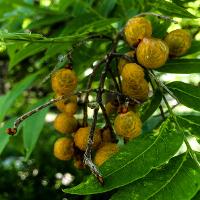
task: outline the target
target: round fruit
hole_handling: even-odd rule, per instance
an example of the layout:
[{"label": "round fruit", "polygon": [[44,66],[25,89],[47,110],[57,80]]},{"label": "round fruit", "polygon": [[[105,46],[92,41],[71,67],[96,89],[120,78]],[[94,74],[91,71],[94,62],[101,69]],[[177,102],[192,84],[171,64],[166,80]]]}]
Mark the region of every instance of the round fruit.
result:
[{"label": "round fruit", "polygon": [[[129,63],[131,63],[129,61],[123,58],[120,58],[119,61],[118,66],[119,74],[121,74],[124,66]],[[125,54],[126,55],[130,57],[134,57],[135,53],[135,51],[130,51]]]},{"label": "round fruit", "polygon": [[[69,99],[61,101],[56,102],[55,104],[59,111],[64,112],[69,115],[74,115],[76,112],[78,108],[77,101],[77,97],[78,96],[74,95],[69,98]],[[58,97],[58,95],[55,96]]]},{"label": "round fruit", "polygon": [[55,72],[52,76],[51,80],[52,88],[56,94],[61,95],[67,95],[65,96],[72,94],[75,89],[76,89],[77,85],[77,77],[74,71],[73,71],[69,69],[64,68]]},{"label": "round fruit", "polygon": [[57,139],[55,143],[54,144],[54,156],[57,158],[61,160],[70,160],[72,158],[74,151],[73,147],[73,143],[72,139],[67,138],[63,137],[58,139]]},{"label": "round fruit", "polygon": [[[75,95],[72,96],[64,100],[56,102],[55,104],[59,111],[64,112],[66,104],[73,102],[71,103],[77,103],[77,96]],[[61,95],[56,95],[56,99],[57,98]]]},{"label": "round fruit", "polygon": [[140,43],[137,48],[136,53],[138,62],[143,66],[151,69],[158,68],[164,65],[167,60],[169,52],[169,49],[166,43],[163,41],[159,39],[153,38],[144,38]]},{"label": "round fruit", "polygon": [[66,133],[64,134],[71,133],[72,133],[77,130],[77,125],[78,125],[77,121],[73,116],[69,116],[65,113],[62,113],[58,114],[54,122],[54,128],[61,133]]},{"label": "round fruit", "polygon": [[[87,147],[88,139],[90,131],[90,127],[82,127],[84,128],[79,128],[75,134],[74,136],[74,140],[75,144],[80,150],[85,151]],[[93,149],[96,149],[99,145],[101,142],[101,138],[100,131],[101,130],[97,129],[95,131],[93,142]]]},{"label": "round fruit", "polygon": [[189,48],[190,48],[191,44],[191,38],[190,33],[183,29],[178,29],[173,31],[169,33],[168,33],[164,40],[166,40],[165,41],[169,47],[169,54],[173,56],[180,56],[186,53]]},{"label": "round fruit", "polygon": [[124,137],[126,139],[131,139],[136,137],[140,135],[141,131],[141,128],[142,124],[138,114],[131,111],[130,111],[126,113],[122,113],[118,115],[115,119],[114,123],[114,127],[117,135]]},{"label": "round fruit", "polygon": [[133,46],[138,45],[139,42],[145,37],[150,37],[152,34],[152,27],[150,21],[143,17],[134,17],[130,19],[125,26],[124,31],[124,35],[126,40],[130,46]]},{"label": "round fruit", "polygon": [[130,63],[125,65],[123,70],[122,73],[122,90],[124,94],[134,99],[136,99],[140,101],[143,101],[147,99],[149,91],[149,87],[148,83],[144,78],[144,72],[142,68],[143,67],[141,67],[135,63]]},{"label": "round fruit", "polygon": [[77,103],[69,102],[71,103],[66,104],[64,112],[69,115],[71,116],[75,114],[78,108],[78,107]]},{"label": "round fruit", "polygon": [[119,150],[119,148],[117,144],[113,143],[106,143],[100,147],[97,151],[94,159],[95,164],[99,166],[101,165],[107,160],[114,154]]}]

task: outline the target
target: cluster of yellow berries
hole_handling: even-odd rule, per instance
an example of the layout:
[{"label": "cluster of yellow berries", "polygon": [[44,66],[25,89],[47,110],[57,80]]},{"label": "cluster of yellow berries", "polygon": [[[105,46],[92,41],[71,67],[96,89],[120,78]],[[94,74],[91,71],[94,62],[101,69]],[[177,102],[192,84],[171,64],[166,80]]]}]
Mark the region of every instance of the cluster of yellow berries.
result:
[{"label": "cluster of yellow berries", "polygon": [[[121,58],[118,63],[118,70],[121,77],[122,85],[122,93],[130,98],[129,106],[120,105],[115,101],[108,101],[105,106],[106,112],[109,117],[113,114],[115,114],[114,125],[114,129],[117,137],[121,137],[125,139],[125,141],[138,137],[141,133],[142,125],[139,114],[137,111],[137,105],[132,102],[143,102],[148,98],[149,90],[149,86],[148,82],[145,78],[145,69],[153,69],[161,67],[165,64],[169,56],[180,56],[186,53],[191,44],[191,39],[189,33],[182,29],[176,30],[168,33],[164,39],[152,38],[152,27],[150,21],[143,17],[134,17],[128,21],[124,29],[124,37],[130,47],[135,49],[126,53],[125,55],[132,59],[126,60],[125,58]],[[77,103],[77,96],[73,95],[78,81],[75,72],[70,69],[64,68],[55,72],[51,77],[52,87],[56,97],[65,96],[67,100],[58,101],[55,105],[60,112],[57,116],[54,122],[54,127],[59,133],[64,134],[64,137],[57,139],[54,145],[54,156],[61,160],[69,160],[74,158],[74,166],[78,168],[83,167],[83,154],[87,147],[88,138],[91,127],[89,126],[83,127],[74,116],[76,114],[78,106]],[[94,135],[93,148],[96,152],[94,157],[94,161],[98,166],[105,162],[108,158],[119,150],[118,145],[112,135],[109,128],[96,128]]]},{"label": "cluster of yellow berries", "polygon": [[[60,133],[65,136],[56,140],[54,144],[54,153],[55,157],[61,160],[70,160],[74,157],[74,166],[77,168],[83,168],[83,154],[87,147],[88,138],[90,131],[90,126],[82,127],[74,116],[76,112],[78,107],[77,102],[77,96],[73,94],[77,86],[77,77],[75,73],[70,69],[64,68],[57,71],[53,74],[51,79],[52,87],[56,97],[62,96],[66,97],[66,100],[59,101],[55,103],[56,107],[60,112],[57,116],[54,122],[54,128]],[[100,129],[96,128],[94,136],[93,149],[97,151],[94,159],[97,165],[100,165],[106,160],[114,153],[118,150],[118,146],[114,143],[110,133],[109,129]],[[101,156],[103,151],[103,157]]]}]

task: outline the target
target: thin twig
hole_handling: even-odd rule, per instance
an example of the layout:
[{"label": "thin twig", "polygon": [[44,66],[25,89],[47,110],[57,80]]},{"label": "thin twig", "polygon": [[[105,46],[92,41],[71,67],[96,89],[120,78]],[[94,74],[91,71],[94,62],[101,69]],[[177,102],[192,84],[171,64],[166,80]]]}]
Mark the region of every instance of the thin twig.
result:
[{"label": "thin twig", "polygon": [[[94,137],[96,124],[98,112],[99,110],[99,106],[97,106],[94,110],[92,126],[91,127],[88,139],[88,142],[86,150],[84,156],[84,163],[89,167],[91,171],[97,178],[102,185],[104,182],[103,177],[96,166],[93,162],[91,158],[92,150],[93,139]],[[100,79],[97,95],[96,100],[96,101],[100,106],[102,103],[102,95],[104,91],[104,85],[106,77],[107,72],[109,68],[110,63],[113,57],[112,58],[112,53],[115,52],[119,40],[119,36],[118,34],[114,41],[110,53],[107,54],[105,58],[106,64],[102,72]]]},{"label": "thin twig", "polygon": [[141,13],[135,16],[136,17],[145,16],[149,15],[150,16],[155,16],[162,19],[173,22],[173,23],[178,24],[178,22],[172,18],[168,16],[166,16],[159,14],[151,12],[145,12]]},{"label": "thin twig", "polygon": [[8,128],[6,132],[10,135],[15,135],[17,132],[17,130],[20,124],[26,119],[34,114],[47,107],[59,101],[61,101],[67,99],[72,96],[75,95],[79,95],[85,93],[96,92],[96,89],[89,89],[91,90],[86,90],[77,92],[72,94],[72,95],[67,96],[67,97],[63,95],[64,96],[60,96],[56,98],[54,98],[50,100],[46,103],[41,105],[30,111],[17,118],[14,123],[13,128]]},{"label": "thin twig", "polygon": [[171,96],[175,99],[176,99],[177,103],[181,103],[180,102],[170,89],[161,81],[158,79],[152,70],[148,70],[148,71],[150,75],[150,77],[151,75],[157,84],[158,85],[163,89]]},{"label": "thin twig", "polygon": [[[103,59],[94,66],[93,71],[90,75],[88,80],[86,89],[89,90],[91,88],[93,80],[95,76],[97,70],[100,66],[102,64],[105,62],[105,59]],[[88,99],[89,93],[86,93],[84,98],[83,105],[84,103],[83,112],[83,126],[87,126],[88,115],[87,111],[88,103]]]}]

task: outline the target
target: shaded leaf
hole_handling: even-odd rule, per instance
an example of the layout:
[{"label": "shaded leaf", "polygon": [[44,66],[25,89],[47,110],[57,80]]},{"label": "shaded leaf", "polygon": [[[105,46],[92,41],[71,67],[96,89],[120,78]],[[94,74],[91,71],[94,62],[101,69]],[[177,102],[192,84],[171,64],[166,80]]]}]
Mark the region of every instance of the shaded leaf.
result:
[{"label": "shaded leaf", "polygon": [[183,74],[200,73],[200,59],[173,59],[171,60],[170,60],[162,67],[158,69],[156,69],[157,71],[162,72],[170,73]]},{"label": "shaded leaf", "polygon": [[144,107],[141,114],[141,118],[142,122],[146,121],[156,110],[159,106],[161,102],[162,98],[162,95],[160,91],[158,89],[154,94],[148,101],[148,102],[144,104]]},{"label": "shaded leaf", "polygon": [[189,131],[191,134],[195,135],[200,138],[200,115],[178,115],[177,117],[178,121],[180,124],[184,129],[185,130]]},{"label": "shaded leaf", "polygon": [[88,179],[77,186],[64,190],[65,193],[84,195],[105,192],[128,184],[134,181],[143,177],[147,174],[154,168],[161,165],[172,157],[177,151],[181,145],[183,141],[183,135],[176,130],[176,126],[168,118],[162,125],[159,132],[158,136],[148,135],[142,136],[132,141],[131,141],[122,148],[120,152],[115,155],[110,159],[104,163],[100,169],[104,177],[105,184],[102,188],[94,177],[95,176],[90,176]]},{"label": "shaded leaf", "polygon": [[178,99],[180,102],[181,103],[186,106],[195,110],[200,111],[200,87],[199,87],[189,84],[182,82],[177,81],[170,83],[167,85],[173,93]]},{"label": "shaded leaf", "polygon": [[27,76],[25,79],[22,80],[13,87],[5,96],[1,97],[2,99],[0,101],[0,110],[1,108],[0,117],[0,121],[2,121],[5,115],[16,99],[21,93],[31,85],[36,78],[38,74],[38,73]]},{"label": "shaded leaf", "polygon": [[100,1],[98,6],[97,9],[97,10],[101,15],[106,17],[111,12],[115,6],[117,2],[117,0],[108,0],[110,1],[106,0],[102,0],[104,1]]},{"label": "shaded leaf", "polygon": [[157,0],[156,1],[152,3],[154,7],[165,14],[169,15],[170,16],[174,16],[184,18],[197,18],[185,9],[173,3],[168,1],[163,1],[161,2]]},{"label": "shaded leaf", "polygon": [[[41,132],[43,128],[45,121],[45,117],[48,111],[48,108],[46,108],[42,110],[33,115],[24,121],[23,126],[23,139],[24,145],[26,152],[26,158],[27,160],[30,156],[35,146]],[[47,99],[45,98],[32,107],[31,110],[38,106],[43,104],[43,103],[47,102]]]},{"label": "shaded leaf", "polygon": [[194,40],[193,40],[190,48],[187,52],[186,55],[195,53],[200,51],[200,41]]},{"label": "shaded leaf", "polygon": [[9,68],[10,69],[11,69],[17,64],[23,60],[28,57],[36,54],[46,49],[49,46],[46,44],[39,44],[35,43],[37,44],[28,44],[28,45],[24,47],[16,53],[15,52],[14,56],[10,57]]},{"label": "shaded leaf", "polygon": [[9,120],[4,122],[4,124],[0,129],[0,154],[1,154],[8,143],[9,142],[9,138],[11,137],[10,135],[6,134],[6,129],[12,127],[15,120],[15,118],[13,118]]}]

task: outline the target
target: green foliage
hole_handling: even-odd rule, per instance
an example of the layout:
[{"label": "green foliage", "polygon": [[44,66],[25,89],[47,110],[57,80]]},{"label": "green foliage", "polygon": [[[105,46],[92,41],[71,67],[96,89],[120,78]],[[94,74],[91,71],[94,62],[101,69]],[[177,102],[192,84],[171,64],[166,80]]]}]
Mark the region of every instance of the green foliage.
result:
[{"label": "green foliage", "polygon": [[195,110],[200,111],[200,88],[197,86],[196,86],[189,84],[176,81],[178,82],[173,82],[169,84],[168,85],[168,86],[172,91],[176,97],[177,97],[180,102],[181,103],[186,106]]},{"label": "green foliage", "polygon": [[[168,18],[175,17],[179,24],[189,30],[193,38],[191,47],[185,55],[179,58],[170,58],[163,67],[156,69],[156,75],[158,79],[165,73],[176,75],[195,75],[200,73],[200,61],[199,57],[200,49],[198,16],[200,16],[199,9],[194,6],[197,1],[183,0],[174,0],[170,1],[164,0],[147,1],[141,0],[77,0],[38,1],[28,0],[0,0],[0,54],[1,60],[0,65],[0,84],[4,85],[0,89],[0,152],[1,156],[0,169],[0,199],[35,199],[39,198],[48,199],[60,199],[64,198],[75,199],[109,199],[113,200],[124,199],[131,200],[135,199],[166,200],[170,199],[183,200],[199,199],[200,181],[200,169],[197,165],[200,160],[200,154],[187,146],[187,150],[183,150],[183,142],[187,143],[187,137],[196,138],[200,142],[200,88],[198,82],[178,81],[168,80],[166,86],[177,100],[179,104],[191,109],[189,113],[174,110],[171,103],[172,97],[168,97],[166,88],[158,87],[151,90],[152,95],[140,106],[139,111],[143,124],[141,136],[124,144],[119,138],[120,151],[104,163],[100,168],[105,183],[102,187],[93,175],[88,175],[87,170],[78,170],[73,167],[73,162],[64,162],[56,160],[52,155],[53,143],[60,135],[56,135],[52,125],[45,121],[45,116],[55,114],[54,106],[46,108],[26,119],[19,128],[16,136],[11,137],[5,133],[6,128],[12,127],[15,119],[24,113],[48,101],[52,91],[49,78],[53,70],[63,67],[71,61],[66,55],[70,50],[73,61],[73,68],[79,79],[77,91],[86,90],[88,75],[95,61],[102,60],[112,47],[113,38],[121,31],[129,18],[141,13],[153,13],[157,15],[165,15],[166,19],[150,15],[146,16],[151,22],[153,29],[153,37],[164,38],[169,28],[177,27]],[[61,180],[56,180],[54,175],[60,172],[64,173],[69,172],[75,176],[75,180],[68,186],[63,186]],[[92,87],[97,88],[104,64],[97,69]],[[121,39],[116,52],[125,52],[130,50],[127,44]],[[106,89],[115,87],[110,72],[105,80]],[[99,113],[97,125],[102,128],[105,124],[103,116]],[[116,74],[117,58],[110,64],[114,77]],[[23,160],[18,168],[11,164],[6,165],[12,159],[16,161]],[[28,171],[29,176],[26,180],[19,179],[19,173]],[[35,178],[31,175],[34,168],[39,170],[39,175]],[[82,114],[82,101],[80,101],[78,116]],[[48,186],[41,186],[42,180],[48,180]],[[109,99],[109,95],[105,95],[103,101]],[[94,100],[96,96],[92,92],[91,96]],[[149,82],[153,77],[146,76]],[[153,79],[152,86],[154,87],[156,83]],[[88,121],[92,122],[91,115]],[[113,119],[111,115],[111,122],[113,125]],[[194,3],[193,8],[190,3]]]},{"label": "green foliage", "polygon": [[[23,124],[23,135],[24,147],[26,151],[26,160],[29,158],[32,152],[35,147],[36,143],[43,128],[45,121],[45,119],[44,119],[48,111],[48,108],[47,108],[43,110],[42,111],[37,113],[33,116],[29,117]],[[38,102],[32,109],[38,106],[47,101],[47,98],[45,98],[45,99]],[[33,128],[34,126],[34,130]]]},{"label": "green foliage", "polygon": [[[103,187],[99,187],[99,183],[97,181],[93,176],[89,177],[86,181],[77,186],[73,188],[63,190],[67,193],[83,195],[90,194],[101,193],[116,188],[126,185],[144,176],[149,173],[152,169],[161,165],[171,158],[179,149],[183,141],[183,135],[176,130],[176,126],[168,118],[162,125],[158,134],[158,136],[150,134],[141,137],[136,140],[130,142],[122,148],[120,152],[115,156],[114,156],[100,168],[102,172],[105,179],[105,184]],[[129,172],[134,171],[134,174]]]}]

